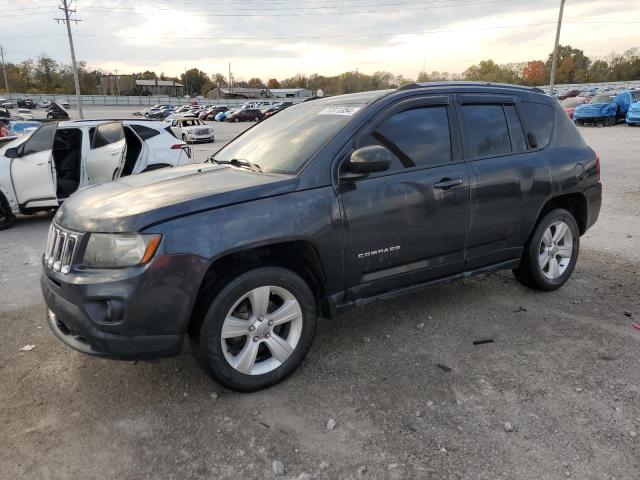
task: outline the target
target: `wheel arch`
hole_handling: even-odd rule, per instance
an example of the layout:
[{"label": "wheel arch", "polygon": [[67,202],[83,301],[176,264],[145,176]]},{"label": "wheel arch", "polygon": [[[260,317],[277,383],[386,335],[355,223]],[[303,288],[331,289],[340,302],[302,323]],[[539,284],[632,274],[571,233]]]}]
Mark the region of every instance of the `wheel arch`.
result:
[{"label": "wheel arch", "polygon": [[325,270],[316,247],[309,240],[291,240],[252,247],[228,253],[217,258],[211,262],[203,277],[194,302],[188,324],[188,333],[193,336],[198,336],[208,306],[217,293],[232,278],[248,270],[264,266],[278,266],[289,269],[300,276],[309,286],[314,295],[319,314],[328,316],[330,312],[324,301],[326,295]]},{"label": "wheel arch", "polygon": [[549,212],[557,208],[565,209],[571,213],[578,224],[580,235],[582,235],[586,232],[588,223],[588,205],[587,200],[584,194],[580,192],[575,192],[556,196],[549,199],[542,207],[529,234],[532,235],[539,221]]}]

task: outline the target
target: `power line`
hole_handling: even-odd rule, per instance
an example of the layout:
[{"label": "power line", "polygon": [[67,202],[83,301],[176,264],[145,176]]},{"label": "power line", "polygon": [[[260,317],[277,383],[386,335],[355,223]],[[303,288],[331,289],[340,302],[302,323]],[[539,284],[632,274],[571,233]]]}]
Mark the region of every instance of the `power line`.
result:
[{"label": "power line", "polygon": [[[484,5],[508,2],[513,0],[491,0],[467,3],[445,4],[424,4],[421,6],[409,7],[402,9],[369,10],[337,11],[312,11],[309,9],[292,13],[207,13],[213,10],[190,11],[190,13],[205,17],[257,17],[261,18],[270,17],[288,17],[317,16],[347,15],[352,14],[374,14],[405,13],[415,11],[427,10],[445,8],[452,8],[479,5]],[[93,10],[131,14],[137,11],[129,9],[115,10],[110,8],[94,7]],[[176,11],[179,9],[173,8],[154,8],[151,10]],[[357,8],[355,7],[346,7],[349,8]]]},{"label": "power line", "polygon": [[54,18],[58,23],[62,22],[66,24],[70,48],[75,87],[79,114],[80,119],[84,119],[81,92],[80,93],[79,77],[76,60],[72,34],[71,31],[71,21],[75,22],[76,24],[82,20],[72,19],[69,16],[77,12],[68,8],[73,0],[62,0],[62,4],[58,8],[64,12],[64,18]]}]

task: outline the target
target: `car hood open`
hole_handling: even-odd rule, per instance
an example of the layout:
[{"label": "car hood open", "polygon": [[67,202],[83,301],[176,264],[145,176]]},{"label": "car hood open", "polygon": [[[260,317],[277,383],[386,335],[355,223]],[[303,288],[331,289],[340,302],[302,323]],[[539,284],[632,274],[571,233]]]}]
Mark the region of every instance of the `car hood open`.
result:
[{"label": "car hood open", "polygon": [[205,164],[196,164],[172,168],[165,168],[138,175],[128,176],[116,181],[81,189],[66,200],[55,216],[55,222],[68,229],[80,232],[138,232],[151,225],[170,219],[223,206],[290,192],[297,187],[299,180],[297,176],[290,175],[258,173],[225,165]]}]

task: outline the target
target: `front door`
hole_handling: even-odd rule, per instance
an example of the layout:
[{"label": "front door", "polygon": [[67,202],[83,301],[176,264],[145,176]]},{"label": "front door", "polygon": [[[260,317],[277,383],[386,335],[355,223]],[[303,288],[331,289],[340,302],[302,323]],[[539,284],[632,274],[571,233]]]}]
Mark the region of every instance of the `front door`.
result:
[{"label": "front door", "polygon": [[53,143],[57,128],[57,121],[43,125],[30,136],[28,140],[18,147],[20,156],[11,160],[11,173],[14,190],[20,206],[24,208],[57,207],[55,171],[52,158]]},{"label": "front door", "polygon": [[469,178],[467,165],[462,161],[459,136],[454,128],[455,113],[449,95],[423,97],[402,102],[393,106],[381,115],[356,138],[355,147],[377,144],[386,147],[395,157],[390,169],[367,178],[349,182],[343,181],[337,188],[343,212],[346,287],[348,300],[375,295],[380,292],[427,281],[459,272],[463,269],[469,212]]},{"label": "front door", "polygon": [[126,150],[126,142],[122,122],[111,122],[98,125],[93,131],[90,149],[84,161],[83,185],[89,185],[107,182],[118,178],[124,165]]}]

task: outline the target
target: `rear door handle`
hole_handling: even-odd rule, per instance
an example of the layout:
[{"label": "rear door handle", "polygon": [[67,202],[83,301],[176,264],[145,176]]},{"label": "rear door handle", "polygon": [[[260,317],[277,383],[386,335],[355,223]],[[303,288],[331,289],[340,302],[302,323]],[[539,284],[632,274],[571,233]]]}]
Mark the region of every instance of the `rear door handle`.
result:
[{"label": "rear door handle", "polygon": [[434,188],[444,190],[448,190],[457,186],[462,185],[463,182],[462,179],[454,179],[444,178],[439,182],[434,184]]}]

